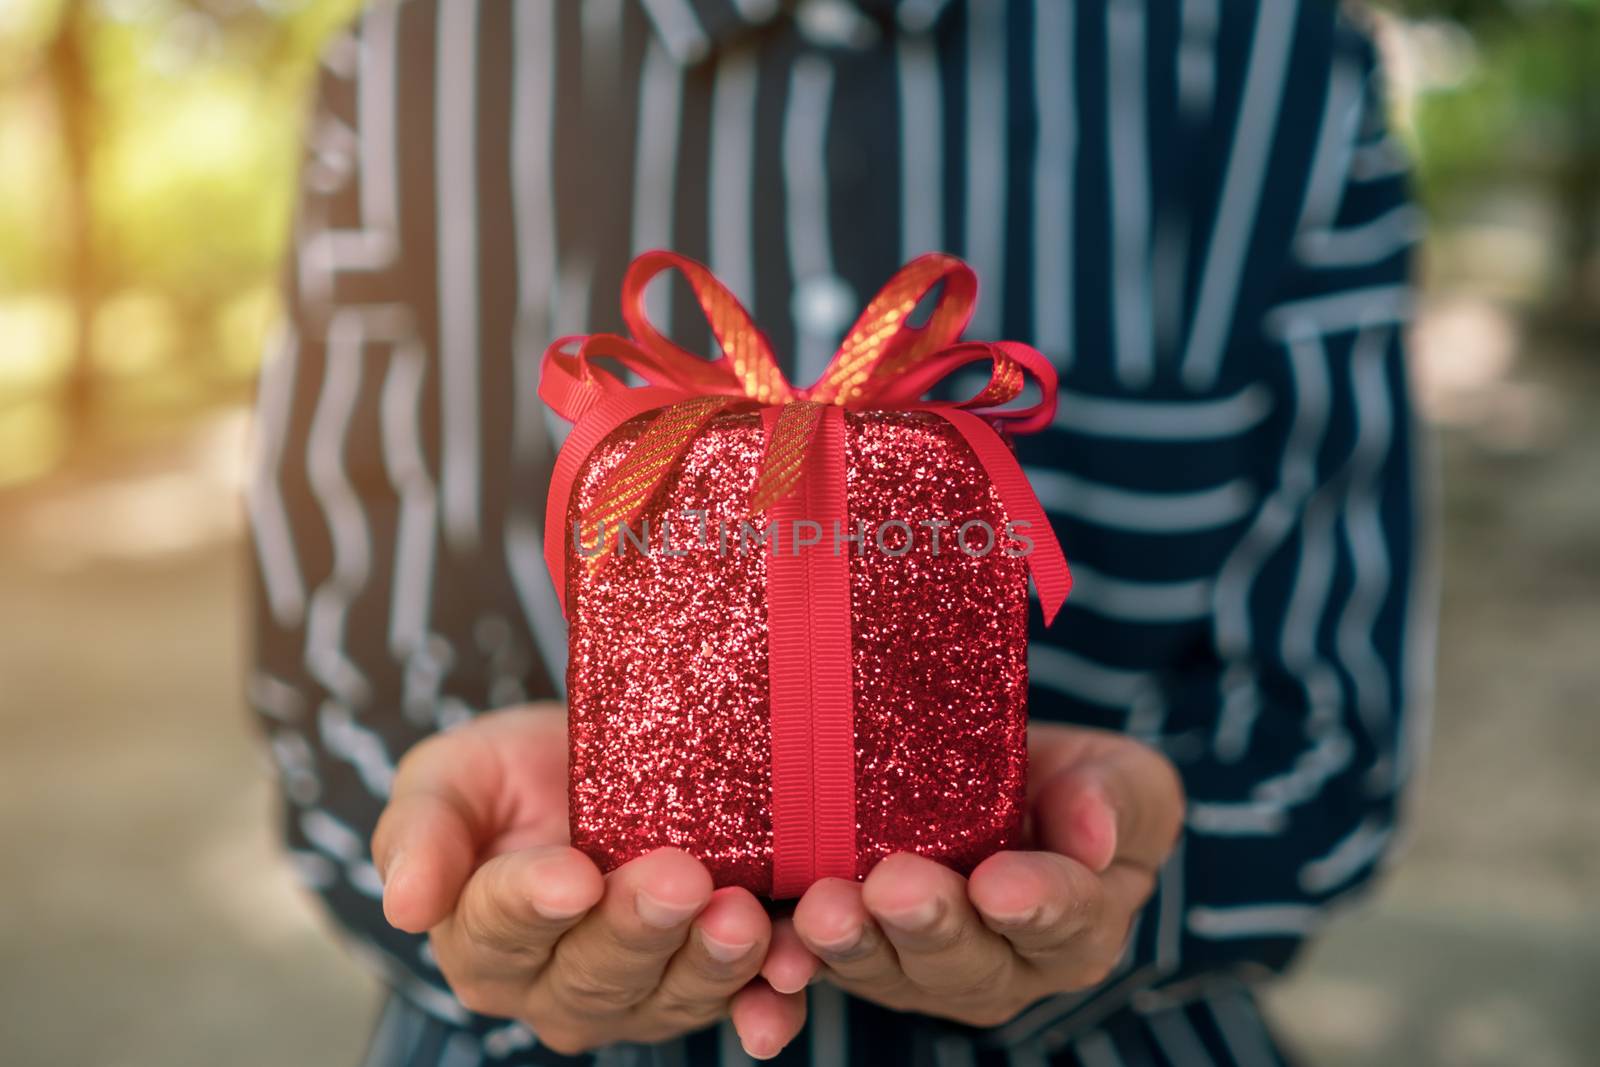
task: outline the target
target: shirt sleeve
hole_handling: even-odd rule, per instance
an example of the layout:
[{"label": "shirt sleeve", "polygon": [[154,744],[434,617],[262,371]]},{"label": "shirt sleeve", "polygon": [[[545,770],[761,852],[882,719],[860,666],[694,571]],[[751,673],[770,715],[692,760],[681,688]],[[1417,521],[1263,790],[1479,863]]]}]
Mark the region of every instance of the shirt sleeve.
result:
[{"label": "shirt sleeve", "polygon": [[1419,439],[1407,383],[1404,325],[1411,307],[1410,271],[1421,220],[1408,195],[1405,156],[1388,131],[1380,72],[1372,44],[1352,27],[1342,25],[1325,92],[1325,132],[1311,157],[1300,223],[1262,274],[1274,280],[1228,340],[1227,361],[1250,361],[1276,401],[1249,452],[1261,458],[1256,503],[1216,577],[1209,648],[1198,667],[1168,683],[1168,710],[1159,740],[1181,771],[1189,798],[1185,828],[1111,978],[1099,989],[1038,1004],[998,1031],[1004,1044],[1042,1037],[1064,1041],[1129,1003],[1154,1009],[1216,981],[1282,970],[1304,942],[1365,891],[1390,857],[1426,730],[1433,606],[1421,552],[1426,479],[1418,474]]},{"label": "shirt sleeve", "polygon": [[693,64],[705,59],[717,48],[746,33],[773,20],[785,9],[793,6],[793,0],[639,0],[666,49],[681,64]]},{"label": "shirt sleeve", "polygon": [[873,21],[915,32],[928,31],[953,5],[951,0],[639,0],[669,54],[681,64],[691,65],[705,59],[718,49],[782,16],[797,18],[807,35],[824,41],[847,42],[866,32],[874,32]]},{"label": "shirt sleeve", "polygon": [[[420,143],[397,134],[391,119],[416,103],[382,94],[431,93],[431,85],[391,76],[402,53],[411,70],[427,70],[434,50],[430,5],[376,5],[352,32],[329,47],[308,117],[300,205],[285,287],[286,317],[266,357],[258,386],[254,467],[248,493],[253,568],[254,634],[247,695],[280,783],[284,841],[300,881],[320,899],[346,947],[398,993],[436,1018],[477,1030],[490,1051],[525,1049],[533,1040],[521,1024],[470,1016],[452,996],[423,938],[397,931],[383,919],[381,882],[368,846],[401,755],[414,743],[481,710],[553,695],[551,672],[541,658],[505,560],[538,557],[486,524],[477,551],[454,550],[441,526],[440,419],[440,361],[432,354],[437,277],[428,242],[401,230],[433,215],[399,210],[409,193],[400,180],[401,162],[427,177],[406,158]],[[485,440],[512,436],[496,392],[482,405]],[[532,473],[493,465],[488,450],[480,473],[493,489]]]}]

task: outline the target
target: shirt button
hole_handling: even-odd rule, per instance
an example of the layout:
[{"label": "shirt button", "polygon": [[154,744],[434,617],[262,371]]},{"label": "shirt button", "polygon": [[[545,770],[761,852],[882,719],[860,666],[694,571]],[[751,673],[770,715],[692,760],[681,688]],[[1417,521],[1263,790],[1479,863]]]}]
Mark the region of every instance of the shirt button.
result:
[{"label": "shirt button", "polygon": [[793,16],[801,34],[808,42],[819,47],[867,50],[879,40],[880,32],[877,24],[847,0],[802,0]]}]

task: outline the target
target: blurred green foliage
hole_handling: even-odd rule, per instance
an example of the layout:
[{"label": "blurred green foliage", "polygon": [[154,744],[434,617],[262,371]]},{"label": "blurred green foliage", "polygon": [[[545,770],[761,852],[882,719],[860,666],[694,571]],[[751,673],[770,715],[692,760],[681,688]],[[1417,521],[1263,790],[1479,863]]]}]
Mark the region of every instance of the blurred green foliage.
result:
[{"label": "blurred green foliage", "polygon": [[328,37],[355,12],[360,0],[0,0],[0,486],[48,468],[82,430],[119,405],[167,414],[247,382],[273,306],[274,278],[290,219],[304,100],[317,55]]},{"label": "blurred green foliage", "polygon": [[[62,143],[68,110],[81,110],[87,126],[86,174],[100,279],[108,288],[128,284],[159,288],[200,302],[233,293],[271,267],[289,211],[300,107],[307,74],[324,39],[356,7],[353,0],[7,0],[0,23],[0,105],[5,136],[23,142],[0,178],[0,285],[9,288],[66,282],[68,238],[59,201],[79,175],[68,173],[70,148]],[[80,57],[82,76],[62,75],[63,57]]]},{"label": "blurred green foliage", "polygon": [[1386,0],[1383,6],[1401,16],[1413,60],[1421,65],[1412,114],[1422,191],[1437,221],[1449,222],[1470,211],[1473,202],[1509,193],[1540,202],[1551,219],[1551,258],[1544,300],[1571,315],[1594,319],[1600,252],[1600,0]]}]

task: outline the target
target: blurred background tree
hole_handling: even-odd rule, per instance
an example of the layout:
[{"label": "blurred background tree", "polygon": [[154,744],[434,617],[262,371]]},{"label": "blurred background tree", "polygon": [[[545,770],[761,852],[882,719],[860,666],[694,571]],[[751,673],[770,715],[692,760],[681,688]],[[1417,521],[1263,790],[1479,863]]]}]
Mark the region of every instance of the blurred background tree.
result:
[{"label": "blurred background tree", "polygon": [[[0,0],[0,486],[32,479],[106,435],[171,425],[175,415],[246,396],[267,324],[275,313],[277,261],[288,233],[305,95],[317,53],[361,0]],[[1490,270],[1497,295],[1568,330],[1600,321],[1600,0],[1386,0],[1376,5],[1394,68],[1397,106],[1419,156],[1421,189],[1435,219],[1432,273]],[[1493,240],[1451,244],[1453,234],[1491,231]]]},{"label": "blurred background tree", "polygon": [[175,413],[238,397],[248,386],[264,330],[273,313],[276,266],[288,229],[304,99],[316,55],[329,35],[355,10],[358,0],[0,0],[0,486],[42,473],[107,426],[169,421]]},{"label": "blurred background tree", "polygon": [[1410,123],[1416,141],[1421,188],[1436,221],[1471,215],[1476,207],[1508,194],[1540,201],[1550,233],[1547,283],[1536,296],[1537,310],[1557,315],[1573,327],[1592,328],[1600,323],[1600,0],[1388,0],[1383,6],[1397,13],[1413,46],[1411,53],[1423,67]]}]

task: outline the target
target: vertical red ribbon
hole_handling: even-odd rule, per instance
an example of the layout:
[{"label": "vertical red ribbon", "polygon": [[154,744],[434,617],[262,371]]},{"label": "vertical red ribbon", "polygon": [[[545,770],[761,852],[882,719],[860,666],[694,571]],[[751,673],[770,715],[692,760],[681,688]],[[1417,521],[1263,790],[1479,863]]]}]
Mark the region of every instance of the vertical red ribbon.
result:
[{"label": "vertical red ribbon", "polygon": [[[853,708],[853,668],[850,627],[849,545],[839,538],[850,532],[846,494],[845,424],[843,408],[830,405],[817,426],[798,486],[767,511],[774,533],[769,543],[767,587],[773,843],[773,899],[798,897],[813,882],[823,877],[856,878],[855,762]],[[815,523],[820,530],[804,527],[807,536],[817,533],[817,543],[800,546],[801,522]],[[780,409],[768,408],[762,414],[769,439]]]}]

